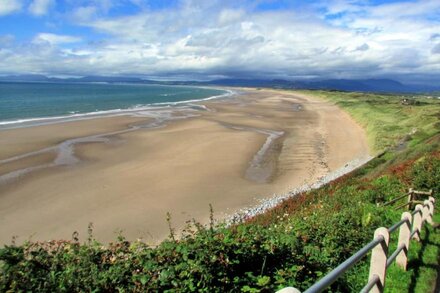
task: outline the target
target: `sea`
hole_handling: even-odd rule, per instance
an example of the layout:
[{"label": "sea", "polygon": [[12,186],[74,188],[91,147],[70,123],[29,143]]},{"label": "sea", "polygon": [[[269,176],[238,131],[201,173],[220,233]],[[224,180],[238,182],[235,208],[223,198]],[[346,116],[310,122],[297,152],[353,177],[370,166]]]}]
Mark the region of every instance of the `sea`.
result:
[{"label": "sea", "polygon": [[0,82],[0,128],[12,128],[37,124],[43,124],[51,121],[80,119],[87,117],[116,114],[131,111],[186,104],[197,101],[223,97],[231,94],[231,92],[219,89],[202,87],[135,84],[82,83],[42,83]]}]

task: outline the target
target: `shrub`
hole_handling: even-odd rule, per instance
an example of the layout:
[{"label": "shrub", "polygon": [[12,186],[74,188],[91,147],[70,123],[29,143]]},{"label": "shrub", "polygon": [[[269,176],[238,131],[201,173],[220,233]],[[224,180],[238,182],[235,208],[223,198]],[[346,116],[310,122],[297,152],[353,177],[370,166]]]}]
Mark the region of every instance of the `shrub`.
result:
[{"label": "shrub", "polygon": [[440,193],[440,160],[437,156],[433,155],[429,155],[423,157],[415,163],[411,171],[411,175],[410,175],[413,180],[414,187],[417,189],[426,190],[432,189],[435,196],[438,196]]}]

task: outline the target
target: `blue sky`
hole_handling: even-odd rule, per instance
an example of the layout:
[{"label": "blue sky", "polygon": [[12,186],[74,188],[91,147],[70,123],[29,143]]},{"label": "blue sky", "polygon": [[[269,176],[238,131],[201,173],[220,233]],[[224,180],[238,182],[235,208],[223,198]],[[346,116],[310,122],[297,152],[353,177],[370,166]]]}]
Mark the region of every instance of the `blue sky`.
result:
[{"label": "blue sky", "polygon": [[375,78],[390,77],[406,82],[420,82],[431,83],[440,81],[440,1],[330,0],[315,1],[237,0],[172,0],[168,1],[122,0],[0,0],[0,75],[15,74],[44,74],[52,76],[125,75],[167,79],[204,79],[229,77],[310,79],[319,78]]}]

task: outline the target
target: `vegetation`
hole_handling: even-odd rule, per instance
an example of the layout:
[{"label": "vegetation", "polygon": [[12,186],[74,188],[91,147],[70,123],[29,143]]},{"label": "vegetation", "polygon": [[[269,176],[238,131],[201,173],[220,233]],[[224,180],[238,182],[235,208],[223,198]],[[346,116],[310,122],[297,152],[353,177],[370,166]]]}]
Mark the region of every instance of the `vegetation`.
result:
[{"label": "vegetation", "polygon": [[[229,227],[211,224],[204,226],[196,222],[188,223],[188,227],[180,238],[176,238],[171,228],[169,239],[154,248],[142,242],[128,242],[121,236],[116,242],[105,247],[93,239],[91,226],[87,242],[80,243],[76,234],[71,241],[56,241],[5,246],[0,252],[0,291],[34,291],[38,292],[105,291],[162,291],[265,292],[291,286],[304,290],[372,239],[375,228],[382,226],[389,226],[400,219],[401,211],[396,211],[393,206],[379,206],[383,203],[403,193],[410,187],[426,190],[432,189],[439,195],[440,161],[440,136],[438,132],[438,117],[414,121],[417,131],[410,135],[412,115],[405,116],[400,113],[407,111],[406,106],[393,102],[398,98],[350,93],[318,93],[323,96],[327,95],[339,104],[344,96],[356,98],[351,104],[344,105],[356,119],[364,119],[369,133],[377,150],[387,146],[387,151],[361,168],[317,190],[311,191],[285,201],[277,207],[246,222]],[[403,292],[411,288],[418,292],[425,292],[430,289],[437,270],[440,241],[438,233],[430,227],[423,232],[424,242],[410,246],[409,273],[399,274],[399,269],[393,266],[387,279],[387,292]],[[368,258],[349,271],[330,288],[334,292],[358,291],[367,280]],[[410,112],[420,118],[423,113],[439,113],[440,105],[434,103],[429,110],[422,103]],[[393,142],[403,139],[407,142],[398,148],[391,147]],[[378,131],[381,122],[389,132]],[[378,115],[367,114],[371,111],[378,111]]]}]

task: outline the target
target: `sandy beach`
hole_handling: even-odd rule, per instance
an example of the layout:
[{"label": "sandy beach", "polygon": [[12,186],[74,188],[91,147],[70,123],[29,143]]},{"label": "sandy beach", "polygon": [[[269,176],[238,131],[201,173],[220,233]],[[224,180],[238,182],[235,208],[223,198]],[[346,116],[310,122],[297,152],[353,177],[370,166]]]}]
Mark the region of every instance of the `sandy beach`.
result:
[{"label": "sandy beach", "polygon": [[180,230],[186,221],[194,218],[205,223],[209,216],[209,203],[213,206],[216,218],[220,219],[244,207],[255,205],[258,199],[266,198],[306,183],[312,182],[354,159],[368,156],[369,151],[364,130],[344,112],[330,103],[295,92],[249,89],[240,89],[238,94],[229,98],[200,102],[200,106],[160,109],[153,113],[140,113],[0,131],[0,244],[9,243],[14,235],[19,243],[26,240],[70,239],[73,232],[78,230],[81,240],[85,240],[88,223],[93,222],[95,238],[104,243],[114,241],[119,231],[130,240],[141,238],[153,245],[168,235],[166,213],[171,212],[173,227]]}]

